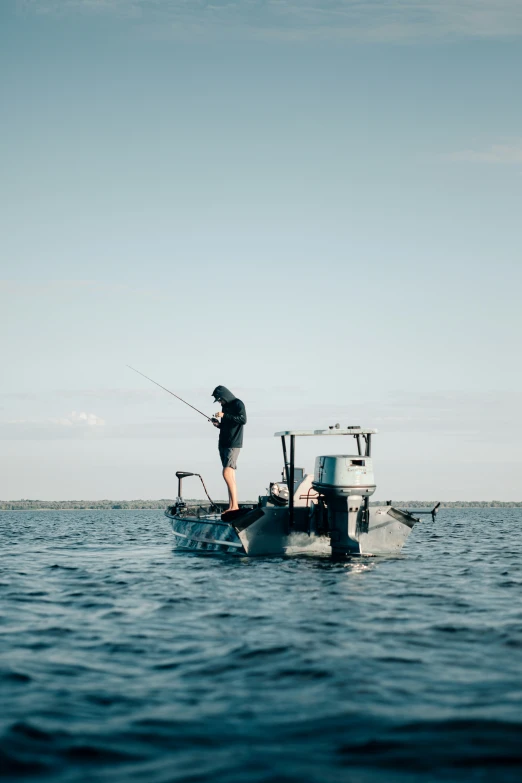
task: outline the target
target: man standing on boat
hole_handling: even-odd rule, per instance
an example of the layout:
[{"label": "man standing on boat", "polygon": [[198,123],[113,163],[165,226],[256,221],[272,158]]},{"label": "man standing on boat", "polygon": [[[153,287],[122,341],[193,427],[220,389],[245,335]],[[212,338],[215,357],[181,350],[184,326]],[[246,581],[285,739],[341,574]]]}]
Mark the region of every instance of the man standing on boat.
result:
[{"label": "man standing on boat", "polygon": [[212,395],[215,401],[221,403],[222,411],[215,413],[214,418],[218,420],[214,425],[220,429],[218,446],[223,469],[223,476],[227,486],[229,497],[229,506],[226,512],[238,510],[238,504],[235,474],[238,456],[243,444],[243,428],[247,421],[246,411],[244,403],[233,395],[226,387],[219,385],[214,390]]}]

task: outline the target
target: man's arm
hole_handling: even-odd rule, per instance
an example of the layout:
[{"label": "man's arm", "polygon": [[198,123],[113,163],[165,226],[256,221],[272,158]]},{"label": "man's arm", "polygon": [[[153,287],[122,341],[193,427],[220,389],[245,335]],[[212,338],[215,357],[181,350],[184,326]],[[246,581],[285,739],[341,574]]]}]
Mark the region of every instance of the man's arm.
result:
[{"label": "man's arm", "polygon": [[236,424],[245,425],[247,422],[246,410],[243,401],[238,400],[236,405],[237,413],[235,414],[228,413],[223,413],[223,418],[233,422]]}]

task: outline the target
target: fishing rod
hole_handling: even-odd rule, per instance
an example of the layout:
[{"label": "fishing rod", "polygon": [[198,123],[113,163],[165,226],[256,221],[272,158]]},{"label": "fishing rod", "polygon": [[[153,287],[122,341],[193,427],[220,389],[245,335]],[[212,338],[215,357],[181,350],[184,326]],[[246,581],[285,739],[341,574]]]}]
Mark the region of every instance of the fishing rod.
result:
[{"label": "fishing rod", "polygon": [[130,369],[134,371],[161,388],[179,400],[193,409],[201,415],[205,417],[208,421],[214,424],[217,420],[217,419],[209,417],[204,413],[199,410],[168,389],[136,369],[129,365],[125,365]]}]

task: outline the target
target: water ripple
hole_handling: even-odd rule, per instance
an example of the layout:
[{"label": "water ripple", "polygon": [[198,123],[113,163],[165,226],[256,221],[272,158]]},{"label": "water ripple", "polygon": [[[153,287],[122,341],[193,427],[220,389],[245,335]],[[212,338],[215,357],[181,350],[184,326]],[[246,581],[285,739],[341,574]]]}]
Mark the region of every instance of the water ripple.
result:
[{"label": "water ripple", "polygon": [[161,514],[155,511],[5,512],[0,516],[0,690],[0,767],[4,780],[45,780],[57,783],[215,781],[225,783],[345,783],[393,783],[397,781],[518,781],[522,774],[522,611],[520,604],[522,565],[521,510],[454,508],[416,526],[402,556],[337,561],[311,556],[250,559],[184,554],[177,551]]}]

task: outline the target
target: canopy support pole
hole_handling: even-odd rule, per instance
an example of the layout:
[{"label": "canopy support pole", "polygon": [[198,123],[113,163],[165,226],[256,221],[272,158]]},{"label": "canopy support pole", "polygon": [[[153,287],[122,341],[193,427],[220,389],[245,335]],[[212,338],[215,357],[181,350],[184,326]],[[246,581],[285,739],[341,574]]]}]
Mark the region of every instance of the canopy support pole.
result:
[{"label": "canopy support pole", "polygon": [[368,433],[365,437],[366,437],[366,455],[364,456],[370,457],[371,455],[371,434]]},{"label": "canopy support pole", "polygon": [[284,463],[284,477],[287,483],[287,486],[289,486],[290,476],[289,464],[288,460],[286,444],[286,440],[285,436],[281,436],[282,447],[283,451]]},{"label": "canopy support pole", "polygon": [[295,462],[295,435],[290,435],[290,471],[288,487],[289,491],[289,526],[292,530],[294,523],[294,488],[295,478],[294,474]]}]

